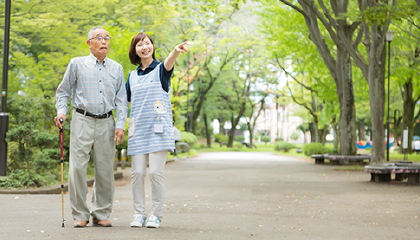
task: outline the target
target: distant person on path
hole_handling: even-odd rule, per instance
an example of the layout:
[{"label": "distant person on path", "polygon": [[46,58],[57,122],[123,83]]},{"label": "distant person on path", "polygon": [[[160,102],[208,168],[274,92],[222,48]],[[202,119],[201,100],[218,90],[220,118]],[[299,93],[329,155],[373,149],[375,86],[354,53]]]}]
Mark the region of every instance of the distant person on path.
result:
[{"label": "distant person on path", "polygon": [[[92,53],[88,56],[74,58],[70,60],[62,81],[57,90],[56,97],[57,116],[54,120],[58,129],[62,128],[66,120],[67,108],[67,102],[71,96],[73,105],[76,109],[72,116],[70,132],[69,187],[69,195],[74,223],[74,227],[85,227],[89,222],[90,215],[94,226],[112,227],[112,223],[108,219],[112,211],[114,190],[114,180],[113,165],[115,153],[115,141],[119,144],[123,141],[127,112],[126,91],[124,87],[124,77],[122,65],[106,57],[109,51],[110,39],[109,33],[101,27],[94,27],[89,31],[87,43]],[[95,168],[95,173],[90,212],[86,201],[88,190],[86,182],[87,166],[91,152]],[[112,113],[115,109],[116,124]],[[64,122],[60,123],[61,118]]]},{"label": "distant person on path", "polygon": [[[174,64],[180,53],[189,51],[188,50],[185,42],[175,47],[162,64],[155,59],[155,48],[152,39],[145,33],[138,33],[132,40],[129,52],[129,57],[132,64],[138,66],[137,69],[131,72],[126,84],[128,102],[131,103],[131,111],[129,120],[128,143],[128,147],[127,154],[132,156],[132,172],[131,176],[133,204],[135,214],[134,219],[130,224],[131,227],[145,227],[159,228],[162,217],[165,191],[164,177],[163,173],[168,153],[175,149],[173,124],[170,96],[170,82]],[[145,196],[144,181],[148,161],[149,163],[149,175],[152,187],[152,208],[146,224]]]}]

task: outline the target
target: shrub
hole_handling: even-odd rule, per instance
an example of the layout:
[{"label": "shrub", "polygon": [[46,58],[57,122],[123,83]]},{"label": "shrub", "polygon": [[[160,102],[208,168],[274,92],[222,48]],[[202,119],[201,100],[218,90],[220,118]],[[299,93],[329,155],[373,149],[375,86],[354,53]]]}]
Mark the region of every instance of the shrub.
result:
[{"label": "shrub", "polygon": [[234,148],[239,149],[243,148],[244,145],[242,143],[238,142],[234,142],[233,145]]},{"label": "shrub", "polygon": [[272,141],[271,140],[270,136],[261,136],[261,141],[265,143]]},{"label": "shrub", "polygon": [[205,144],[195,144],[193,147],[193,149],[199,150],[205,146]]},{"label": "shrub", "polygon": [[228,141],[228,137],[224,135],[220,134],[216,134],[214,135],[215,141],[215,142],[222,143],[222,142],[226,142]]},{"label": "shrub", "polygon": [[243,142],[245,139],[246,138],[242,135],[238,135],[234,137],[234,140],[238,142]]},{"label": "shrub", "polygon": [[280,151],[287,152],[291,149],[295,148],[296,147],[292,144],[287,142],[279,142],[277,143],[276,143],[274,147],[276,151]]},{"label": "shrub", "polygon": [[329,144],[326,144],[329,146],[325,146],[326,152],[328,153],[339,154],[340,152],[340,147],[339,145],[337,149],[335,149],[334,150],[333,145]]},{"label": "shrub", "polygon": [[275,140],[275,142],[282,142],[285,140],[281,137],[276,137]]},{"label": "shrub", "polygon": [[185,142],[186,143],[191,147],[196,143],[198,139],[197,138],[193,133],[185,132],[181,132],[181,142]]},{"label": "shrub", "polygon": [[304,145],[303,151],[306,156],[310,156],[314,154],[323,154],[327,152],[328,150],[321,144],[323,143],[312,143]]},{"label": "shrub", "polygon": [[299,137],[299,135],[298,131],[294,131],[291,135],[290,137],[291,139],[296,141]]},{"label": "shrub", "polygon": [[[42,187],[57,183],[60,175],[60,169],[58,164],[60,157],[60,150],[58,140],[59,133],[56,128],[50,125],[52,121],[45,121],[45,118],[39,118],[40,111],[47,116],[49,111],[50,100],[33,98],[33,99],[20,97],[15,99],[8,104],[8,109],[10,113],[10,128],[6,135],[6,141],[13,147],[9,149],[9,160],[6,167],[9,169],[8,178],[1,180],[0,187],[8,188],[14,185],[16,188],[27,187]],[[63,148],[65,157],[68,152]],[[66,123],[65,127],[70,125]]]}]

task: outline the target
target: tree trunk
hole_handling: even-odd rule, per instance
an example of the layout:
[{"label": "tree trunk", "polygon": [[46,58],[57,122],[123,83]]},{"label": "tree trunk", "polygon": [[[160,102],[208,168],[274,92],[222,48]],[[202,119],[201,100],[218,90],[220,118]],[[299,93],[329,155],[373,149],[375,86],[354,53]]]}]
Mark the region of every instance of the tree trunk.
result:
[{"label": "tree trunk", "polygon": [[206,113],[204,113],[203,116],[205,128],[206,133],[207,147],[210,148],[211,148],[211,135],[208,128],[208,122]]},{"label": "tree trunk", "polygon": [[[310,38],[316,46],[324,62],[336,84],[336,90],[340,105],[339,133],[340,145],[340,154],[345,155],[355,155],[357,151],[356,142],[356,115],[355,111],[353,87],[351,67],[352,66],[350,54],[343,44],[336,42],[337,52],[336,60],[334,59],[319,29],[317,16],[312,10],[310,6],[299,1],[303,9],[306,9],[308,14],[305,18],[307,26],[310,32]],[[347,23],[345,19],[337,19],[337,23],[341,29],[345,32],[344,36],[347,41],[351,41],[354,31]],[[347,12],[346,6],[343,4],[335,10],[335,14],[340,15]]]},{"label": "tree trunk", "polygon": [[329,130],[327,126],[323,126],[325,127],[322,129],[322,134],[321,141],[324,146],[326,142],[326,135],[327,135],[329,131],[327,130]]},{"label": "tree trunk", "polygon": [[[403,130],[408,129],[408,153],[412,154],[413,150],[411,145],[413,140],[414,130],[414,126],[415,110],[416,102],[418,101],[418,97],[415,99],[413,99],[413,76],[411,76],[409,80],[404,83],[403,88],[402,94],[403,102],[403,120],[401,132]],[[419,59],[420,53],[420,48],[418,47],[414,50],[414,54],[413,58],[414,60],[410,67],[415,68]],[[402,150],[402,146],[400,146],[400,150]]]},{"label": "tree trunk", "polygon": [[333,124],[332,127],[333,127],[333,131],[334,141],[333,139],[334,150],[337,150],[338,149],[339,141],[339,133],[338,126],[337,124]]},{"label": "tree trunk", "polygon": [[318,134],[316,126],[314,126],[314,122],[311,122],[309,126],[310,133],[311,143],[313,143],[317,142],[318,137],[317,136]]},{"label": "tree trunk", "polygon": [[402,94],[403,100],[403,116],[402,129],[404,130],[408,128],[408,153],[412,154],[412,148],[411,146],[413,137],[414,125],[414,120],[415,102],[412,97],[413,89],[412,82],[410,81],[405,83],[404,82]]},{"label": "tree trunk", "polygon": [[252,127],[250,122],[248,122],[247,125],[248,125],[248,129],[250,136],[250,143],[249,141],[251,149],[253,148],[253,132],[254,128]]},{"label": "tree trunk", "polygon": [[[392,127],[394,135],[395,142],[397,143],[397,146],[401,147],[402,135],[402,129],[401,125],[402,121],[402,117],[397,115],[397,112],[399,112],[399,110],[394,110],[393,122]],[[400,153],[402,152],[401,150]]]},{"label": "tree trunk", "polygon": [[247,122],[250,135],[250,145],[252,149],[254,147],[253,143],[254,139],[254,135],[253,134],[256,124],[257,121],[264,107],[265,103],[265,98],[266,98],[268,94],[266,92],[266,95],[265,93],[260,101],[260,107],[257,113],[253,121],[253,119],[254,109],[256,105],[251,103],[251,105],[252,107],[250,112],[251,114],[249,118],[249,122]]},{"label": "tree trunk", "polygon": [[365,120],[366,119],[362,118],[360,120],[359,118],[358,125],[358,137],[359,141],[363,141],[366,140],[365,137],[365,130],[364,123],[365,125]]},{"label": "tree trunk", "polygon": [[224,135],[225,135],[225,131],[224,126],[225,122],[225,118],[226,117],[223,116],[219,117],[218,122],[219,120],[219,134]]},{"label": "tree trunk", "polygon": [[314,121],[309,125],[311,138],[311,143],[314,142],[323,143],[324,145],[323,138],[325,139],[324,129],[319,129],[316,121]]},{"label": "tree trunk", "polygon": [[232,115],[231,120],[232,125],[230,135],[229,133],[228,147],[233,147],[233,143],[235,135],[236,127],[239,123],[240,119],[243,115],[245,111],[245,107],[246,101],[241,103],[244,104],[241,106],[238,114],[236,118]]},{"label": "tree trunk", "polygon": [[356,140],[356,116],[354,98],[351,63],[351,59],[349,53],[345,49],[338,47],[337,50],[337,58],[336,62],[337,66],[336,68],[337,74],[337,92],[340,104],[340,113],[339,126],[340,132],[339,137],[341,145],[340,146],[340,155],[356,155],[357,151]]},{"label": "tree trunk", "polygon": [[[378,33],[382,29],[376,24],[371,27],[371,41],[368,45],[367,43],[369,64],[368,67],[368,78],[369,90],[370,106],[372,129],[372,154],[371,161],[379,163],[384,162],[385,158],[384,121],[385,88],[385,70],[386,52],[384,43],[385,39],[381,38]],[[378,49],[378,47],[382,43],[382,49]]]},{"label": "tree trunk", "polygon": [[231,120],[232,126],[230,131],[228,135],[229,138],[228,139],[227,147],[233,148],[231,147],[233,147],[233,143],[235,134],[235,130],[233,122],[234,122],[234,118],[232,115]]}]

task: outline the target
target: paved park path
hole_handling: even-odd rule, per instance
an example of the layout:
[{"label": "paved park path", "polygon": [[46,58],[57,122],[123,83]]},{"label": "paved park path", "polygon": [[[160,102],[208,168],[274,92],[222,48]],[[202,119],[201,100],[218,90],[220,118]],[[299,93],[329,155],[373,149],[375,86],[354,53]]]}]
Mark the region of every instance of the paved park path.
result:
[{"label": "paved park path", "polygon": [[[116,181],[114,209],[110,219],[113,224],[112,228],[89,227],[81,229],[73,229],[67,193],[65,197],[65,210],[66,228],[61,228],[61,195],[0,195],[0,239],[125,239],[301,239],[420,239],[420,229],[419,186],[408,186],[404,183],[371,183],[369,173],[360,172],[336,171],[333,166],[317,165],[310,161],[290,157],[276,156],[270,153],[254,153],[225,152],[221,153],[202,153],[197,157],[186,160],[168,163],[165,170],[167,192],[163,218],[160,229],[130,228],[129,224],[133,216],[130,182],[130,169],[124,169],[124,179]],[[147,209],[150,210],[150,185],[147,181]]]}]

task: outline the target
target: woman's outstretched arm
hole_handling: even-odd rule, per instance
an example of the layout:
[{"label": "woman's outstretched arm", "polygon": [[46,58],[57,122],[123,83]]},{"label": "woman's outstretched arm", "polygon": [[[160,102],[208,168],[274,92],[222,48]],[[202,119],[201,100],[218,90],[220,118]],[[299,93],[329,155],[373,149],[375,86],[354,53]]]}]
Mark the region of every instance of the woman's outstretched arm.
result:
[{"label": "woman's outstretched arm", "polygon": [[172,70],[175,61],[178,57],[181,52],[188,52],[188,47],[186,46],[187,42],[188,41],[176,46],[174,50],[170,53],[168,57],[165,59],[164,64],[165,69],[168,71]]}]

